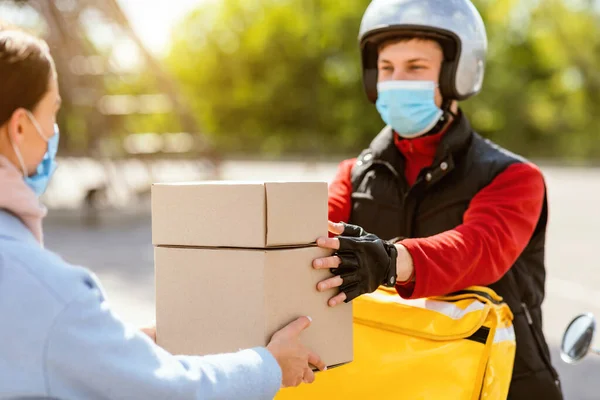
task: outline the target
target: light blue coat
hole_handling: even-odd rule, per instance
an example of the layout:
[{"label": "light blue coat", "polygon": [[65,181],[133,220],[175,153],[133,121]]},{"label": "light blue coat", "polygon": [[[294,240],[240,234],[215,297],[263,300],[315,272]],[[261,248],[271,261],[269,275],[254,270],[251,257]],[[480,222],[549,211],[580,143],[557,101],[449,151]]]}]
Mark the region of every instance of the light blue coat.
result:
[{"label": "light blue coat", "polygon": [[237,353],[203,357],[185,356],[174,356],[159,347],[135,328],[124,323],[110,310],[101,287],[95,276],[83,268],[69,265],[58,256],[42,248],[19,219],[4,210],[0,210],[0,399],[29,396],[45,396],[62,399],[272,399],[281,385],[281,371],[276,361],[266,349],[260,348],[241,351]]}]

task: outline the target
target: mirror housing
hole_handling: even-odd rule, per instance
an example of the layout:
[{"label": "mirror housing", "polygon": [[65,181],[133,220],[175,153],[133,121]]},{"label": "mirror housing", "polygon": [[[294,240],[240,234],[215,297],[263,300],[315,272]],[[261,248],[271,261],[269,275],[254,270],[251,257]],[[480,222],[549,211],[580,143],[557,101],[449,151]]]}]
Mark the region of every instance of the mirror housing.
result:
[{"label": "mirror housing", "polygon": [[589,352],[592,345],[596,327],[596,321],[594,316],[590,313],[586,313],[578,316],[573,319],[565,331],[561,345],[561,356],[562,360],[570,364],[575,364],[585,357]]}]

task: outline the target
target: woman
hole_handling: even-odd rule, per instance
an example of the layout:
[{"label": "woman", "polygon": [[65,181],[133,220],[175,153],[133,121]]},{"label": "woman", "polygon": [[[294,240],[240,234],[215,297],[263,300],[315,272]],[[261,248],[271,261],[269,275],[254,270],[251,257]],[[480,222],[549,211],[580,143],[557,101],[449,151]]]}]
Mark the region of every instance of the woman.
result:
[{"label": "woman", "polygon": [[297,337],[310,323],[310,318],[302,317],[275,334],[267,347],[208,357],[174,356],[159,347],[147,336],[121,322],[108,307],[101,287],[94,275],[82,268],[69,265],[56,255],[43,248],[42,220],[47,212],[38,202],[54,171],[59,134],[55,119],[60,106],[56,71],[46,43],[25,33],[14,30],[0,30],[0,397],[49,396],[56,398],[103,399],[129,398],[152,399],[176,398],[187,399],[220,399],[224,398],[271,399],[281,386],[293,386],[315,380],[309,363],[323,369],[321,360],[301,345]]}]

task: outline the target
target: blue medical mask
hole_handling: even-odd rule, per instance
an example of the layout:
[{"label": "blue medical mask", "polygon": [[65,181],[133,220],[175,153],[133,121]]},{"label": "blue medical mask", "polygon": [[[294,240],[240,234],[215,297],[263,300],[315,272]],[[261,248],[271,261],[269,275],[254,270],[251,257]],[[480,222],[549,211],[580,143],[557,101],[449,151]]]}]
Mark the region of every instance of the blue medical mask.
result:
[{"label": "blue medical mask", "polygon": [[389,125],[401,136],[405,138],[415,138],[427,132],[433,128],[443,115],[442,111],[435,103],[435,92],[436,84],[432,81],[408,81],[399,80],[379,82],[377,86],[378,96],[376,106],[384,122]]},{"label": "blue medical mask", "polygon": [[11,140],[13,148],[20,163],[25,182],[35,193],[39,197],[45,192],[51,178],[57,167],[55,159],[57,153],[59,141],[59,129],[57,124],[54,125],[54,135],[49,139],[43,132],[35,118],[29,111],[26,113],[32,122],[38,133],[47,143],[47,150],[42,161],[38,166],[34,175],[30,176],[28,172],[22,156],[20,152]]}]

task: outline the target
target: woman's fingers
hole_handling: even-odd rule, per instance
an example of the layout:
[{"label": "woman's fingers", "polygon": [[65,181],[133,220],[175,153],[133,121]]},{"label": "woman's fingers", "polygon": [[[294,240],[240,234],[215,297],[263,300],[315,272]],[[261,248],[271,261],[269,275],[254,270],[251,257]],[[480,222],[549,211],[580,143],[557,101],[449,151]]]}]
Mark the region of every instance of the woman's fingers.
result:
[{"label": "woman's fingers", "polygon": [[309,384],[314,382],[315,380],[315,375],[311,368],[307,367],[304,372],[303,377],[303,382]]}]

